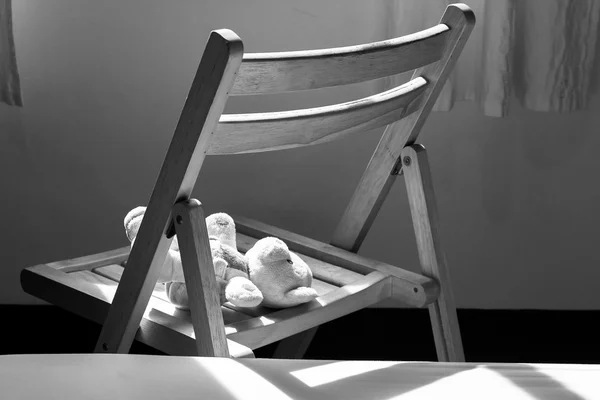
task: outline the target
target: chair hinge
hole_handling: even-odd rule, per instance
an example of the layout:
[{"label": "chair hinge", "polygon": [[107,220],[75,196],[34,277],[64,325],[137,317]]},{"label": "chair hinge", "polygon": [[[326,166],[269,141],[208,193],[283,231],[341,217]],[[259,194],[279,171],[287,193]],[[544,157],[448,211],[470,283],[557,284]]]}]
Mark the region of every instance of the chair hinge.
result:
[{"label": "chair hinge", "polygon": [[403,175],[402,162],[402,157],[399,157],[397,160],[395,165],[393,169],[392,170],[391,175]]},{"label": "chair hinge", "polygon": [[169,223],[166,233],[166,237],[170,239],[176,235],[175,225],[172,219],[171,220]]}]

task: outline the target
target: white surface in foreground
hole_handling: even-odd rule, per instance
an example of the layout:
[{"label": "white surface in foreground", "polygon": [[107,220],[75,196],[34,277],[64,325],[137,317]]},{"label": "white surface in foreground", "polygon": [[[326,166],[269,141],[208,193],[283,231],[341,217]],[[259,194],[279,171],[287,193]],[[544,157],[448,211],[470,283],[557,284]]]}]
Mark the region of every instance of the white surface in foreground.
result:
[{"label": "white surface in foreground", "polygon": [[30,399],[68,400],[73,399],[141,399],[145,400],[164,399],[273,399],[322,399],[326,398],[392,400],[443,399],[506,399],[517,400],[600,399],[600,365],[520,364],[492,364],[353,361],[292,360],[247,359],[240,360],[213,358],[128,355],[81,354],[77,355],[16,355],[0,356],[0,398],[13,400]]}]

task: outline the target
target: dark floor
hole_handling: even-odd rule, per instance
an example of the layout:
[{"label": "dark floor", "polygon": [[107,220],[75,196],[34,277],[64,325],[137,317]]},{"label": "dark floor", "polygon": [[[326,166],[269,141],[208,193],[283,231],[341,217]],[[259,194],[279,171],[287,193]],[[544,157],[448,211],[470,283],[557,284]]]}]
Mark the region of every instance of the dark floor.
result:
[{"label": "dark floor", "polygon": [[[600,311],[516,311],[468,310],[460,309],[458,313],[467,361],[479,362],[600,363]],[[346,360],[353,359],[433,361],[436,357],[427,310],[407,309],[366,309],[327,324],[320,328],[305,358]],[[0,330],[0,354],[43,353],[92,353],[101,326],[53,306],[16,306],[0,305],[4,321]],[[130,352],[141,354],[162,354],[140,343],[135,343]],[[269,357],[274,349],[272,345],[256,351],[256,357]]]}]

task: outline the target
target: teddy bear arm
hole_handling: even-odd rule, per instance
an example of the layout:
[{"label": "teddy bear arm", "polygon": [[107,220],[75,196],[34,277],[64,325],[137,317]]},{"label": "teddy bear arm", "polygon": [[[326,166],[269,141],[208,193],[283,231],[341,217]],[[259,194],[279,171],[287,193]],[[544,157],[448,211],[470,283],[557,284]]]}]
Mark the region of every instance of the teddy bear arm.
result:
[{"label": "teddy bear arm", "polygon": [[246,274],[248,273],[248,262],[246,258],[240,253],[232,247],[226,245],[222,245],[220,251],[221,257],[226,261],[230,269],[235,269],[240,271]]}]

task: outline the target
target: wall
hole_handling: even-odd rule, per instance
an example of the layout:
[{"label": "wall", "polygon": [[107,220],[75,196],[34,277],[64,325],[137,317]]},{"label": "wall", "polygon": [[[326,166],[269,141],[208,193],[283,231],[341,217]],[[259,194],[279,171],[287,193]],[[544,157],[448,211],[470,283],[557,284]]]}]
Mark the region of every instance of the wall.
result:
[{"label": "wall", "polygon": [[[3,260],[0,276],[6,283],[0,294],[0,303],[31,303],[37,301],[20,290],[18,272],[26,266],[98,252],[127,245],[121,221],[129,209],[147,202],[209,32],[222,27],[233,29],[244,39],[246,51],[290,50],[354,44],[383,38],[378,15],[368,3],[357,0],[340,2],[243,1],[149,1],[18,0],[14,2],[14,27],[18,59],[26,105],[22,110],[0,106],[0,149],[4,167],[0,169]],[[452,112],[432,114],[420,137],[430,153],[442,223],[442,242],[446,249],[459,308],[518,308],[587,309],[599,307],[600,256],[597,249],[600,191],[596,171],[600,170],[599,99],[594,98],[588,111],[566,114],[545,114],[526,111],[514,103],[508,119],[483,118],[474,104],[460,103]],[[208,158],[193,195],[206,204],[209,212],[220,211],[246,215],[323,240],[328,240],[377,141],[379,132],[369,132],[343,141],[302,150],[291,150],[269,154]],[[404,187],[401,180],[392,191],[362,249],[362,254],[416,270],[417,258]],[[228,104],[228,111],[293,108],[315,100],[321,104],[366,95],[372,87],[361,85],[342,90],[297,96],[237,99]]]}]

